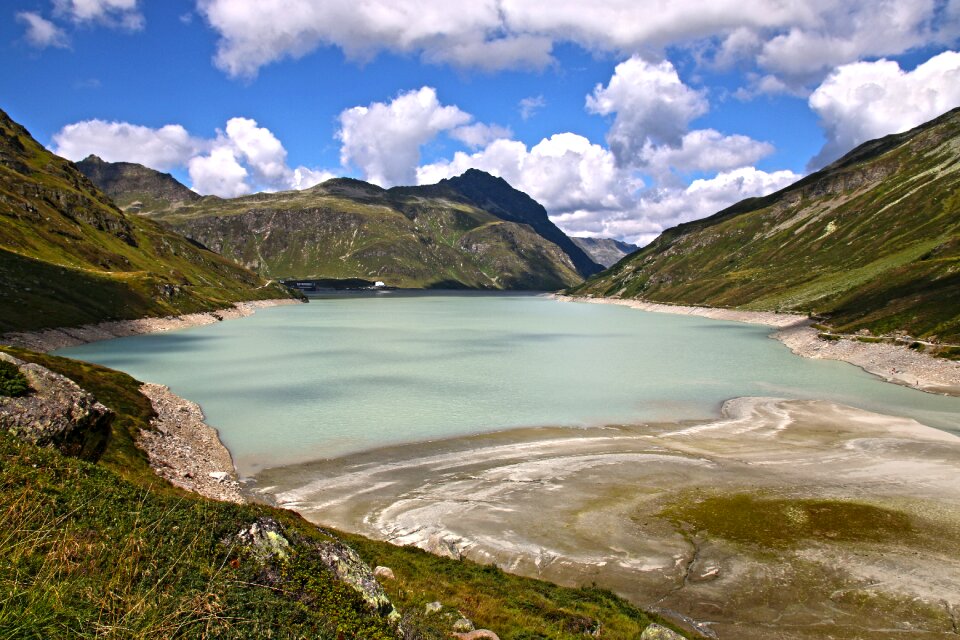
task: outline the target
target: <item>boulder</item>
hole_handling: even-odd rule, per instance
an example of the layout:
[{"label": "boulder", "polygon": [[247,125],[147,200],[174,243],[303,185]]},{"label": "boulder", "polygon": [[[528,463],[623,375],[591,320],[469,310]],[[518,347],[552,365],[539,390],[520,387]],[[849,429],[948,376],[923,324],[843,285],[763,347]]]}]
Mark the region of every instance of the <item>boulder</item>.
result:
[{"label": "boulder", "polygon": [[463,633],[452,633],[453,636],[462,640],[499,640],[498,635],[492,631],[485,629],[481,629]]},{"label": "boulder", "polygon": [[52,446],[69,455],[91,459],[98,458],[110,434],[110,426],[114,417],[114,413],[68,378],[39,365],[22,361],[0,351],[0,359],[14,364],[28,381],[31,392],[19,397],[0,397],[0,429],[22,440],[41,446]]},{"label": "boulder", "polygon": [[474,626],[472,622],[467,618],[462,616],[453,623],[452,628],[454,632],[469,632],[474,630]]},{"label": "boulder", "polygon": [[365,602],[382,616],[393,622],[399,621],[400,615],[394,607],[369,566],[360,557],[355,550],[339,541],[335,540],[317,545],[321,560],[341,581],[357,590]]},{"label": "boulder", "polygon": [[377,566],[374,570],[374,575],[378,578],[385,580],[395,580],[396,578],[394,572],[389,567],[381,566]]},{"label": "boulder", "polygon": [[652,623],[644,630],[640,637],[640,640],[685,640],[683,636],[668,628],[658,624]]}]

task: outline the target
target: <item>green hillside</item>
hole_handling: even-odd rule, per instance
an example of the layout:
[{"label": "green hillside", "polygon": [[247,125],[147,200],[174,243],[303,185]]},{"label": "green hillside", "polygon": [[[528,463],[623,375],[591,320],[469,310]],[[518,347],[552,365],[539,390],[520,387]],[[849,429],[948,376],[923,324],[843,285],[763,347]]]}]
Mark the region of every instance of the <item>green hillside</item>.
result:
[{"label": "green hillside", "polygon": [[863,144],[833,164],[770,196],[745,200],[710,217],[669,229],[645,248],[572,290],[571,294],[639,298],[661,302],[820,314],[833,329],[844,333],[867,329],[878,335],[902,330],[913,336],[960,344],[960,108],[915,129]]},{"label": "green hillside", "polygon": [[331,180],[308,190],[258,194],[228,200],[210,196],[186,202],[180,193],[169,189],[168,177],[141,166],[136,172],[124,163],[83,162],[79,167],[122,202],[141,201],[140,210],[177,231],[269,278],[359,278],[385,281],[388,285],[407,287],[556,290],[576,284],[601,268],[550,221],[543,207],[502,180],[476,170],[432,186],[385,189],[361,181],[343,178]]},{"label": "green hillside", "polygon": [[0,111],[0,332],[62,326],[72,326],[99,321],[176,314],[221,308],[242,300],[288,297],[290,292],[279,285],[266,283],[261,277],[147,219],[123,213],[71,163],[45,150],[26,130]]}]

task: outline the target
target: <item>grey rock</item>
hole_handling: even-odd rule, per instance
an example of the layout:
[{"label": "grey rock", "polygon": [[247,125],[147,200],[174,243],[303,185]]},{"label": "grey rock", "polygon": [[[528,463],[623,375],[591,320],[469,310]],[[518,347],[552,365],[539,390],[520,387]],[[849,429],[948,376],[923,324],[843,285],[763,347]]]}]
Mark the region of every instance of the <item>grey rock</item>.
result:
[{"label": "grey rock", "polygon": [[290,556],[290,542],[284,537],[280,525],[271,518],[259,518],[249,527],[241,530],[236,537],[240,545],[249,548],[256,557],[262,561],[274,559],[284,560]]},{"label": "grey rock", "polygon": [[341,581],[355,589],[369,606],[381,615],[391,621],[399,621],[401,615],[396,610],[369,566],[360,557],[354,549],[338,541],[322,543],[317,546],[322,561]]},{"label": "grey rock", "polygon": [[374,568],[374,575],[378,578],[386,580],[395,580],[396,578],[394,572],[388,567],[382,566],[378,566]]},{"label": "grey rock", "polygon": [[442,610],[442,604],[437,601],[436,601],[425,604],[425,613],[430,614],[438,612]]},{"label": "grey rock", "polygon": [[52,446],[69,455],[95,457],[101,444],[105,444],[115,414],[68,378],[39,365],[25,362],[0,351],[0,358],[17,366],[30,385],[31,392],[21,397],[0,397],[0,429],[22,440],[41,446]]},{"label": "grey rock", "polygon": [[474,630],[474,626],[472,622],[465,617],[461,617],[453,623],[452,628],[454,632],[468,632]]},{"label": "grey rock", "polygon": [[685,640],[683,636],[668,628],[658,624],[652,623],[644,630],[640,637],[640,640]]}]

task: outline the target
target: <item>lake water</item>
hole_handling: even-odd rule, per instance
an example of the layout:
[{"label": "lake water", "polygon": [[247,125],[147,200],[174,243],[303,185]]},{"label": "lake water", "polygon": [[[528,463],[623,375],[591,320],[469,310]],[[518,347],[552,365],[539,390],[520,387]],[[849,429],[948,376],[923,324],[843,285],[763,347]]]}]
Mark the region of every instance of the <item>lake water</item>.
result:
[{"label": "lake water", "polygon": [[243,477],[265,468],[339,456],[384,446],[525,426],[589,426],[640,421],[673,421],[714,417],[725,399],[744,396],[824,399],[892,415],[911,417],[927,425],[960,433],[960,399],[928,394],[883,382],[848,364],[799,358],[769,336],[770,328],[701,318],[642,312],[618,306],[568,303],[532,295],[394,292],[376,295],[343,295],[314,299],[310,304],[268,308],[247,318],[179,331],[118,339],[60,350],[57,354],[98,363],[127,372],[141,380],[168,384],[174,392],[199,403],[231,452]]}]

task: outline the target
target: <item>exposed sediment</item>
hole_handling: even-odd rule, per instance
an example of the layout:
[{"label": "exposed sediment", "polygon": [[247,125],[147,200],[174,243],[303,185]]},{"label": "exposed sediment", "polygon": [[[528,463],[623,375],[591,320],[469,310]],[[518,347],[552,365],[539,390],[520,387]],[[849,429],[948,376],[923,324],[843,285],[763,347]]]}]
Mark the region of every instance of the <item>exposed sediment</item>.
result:
[{"label": "exposed sediment", "polygon": [[213,324],[225,320],[249,316],[259,309],[275,306],[303,303],[301,300],[289,298],[247,301],[235,303],[232,307],[214,311],[173,316],[117,321],[111,321],[77,327],[60,327],[31,332],[10,332],[0,336],[0,343],[41,352],[48,352],[63,348],[116,338],[181,329],[196,326]]},{"label": "exposed sediment", "polygon": [[822,401],[742,398],[726,402],[720,420],[583,429],[548,428],[516,430],[404,446],[262,472],[256,478],[263,491],[315,522],[452,557],[496,564],[509,571],[570,585],[598,583],[645,607],[724,639],[767,640],[951,637],[951,613],[960,603],[960,487],[954,473],[960,461],[960,437],[915,422]]},{"label": "exposed sediment", "polygon": [[203,414],[199,406],[172,393],[167,386],[148,383],[141,386],[141,392],[150,399],[157,416],[153,422],[154,431],[142,430],[136,444],[148,454],[151,466],[157,474],[177,486],[210,498],[238,503],[246,502],[239,485],[230,453],[220,440],[216,430],[205,423]]},{"label": "exposed sediment", "polygon": [[819,337],[819,332],[811,326],[812,321],[804,315],[782,313],[655,303],[641,300],[554,295],[556,300],[601,304],[614,304],[650,312],[696,316],[768,326],[778,330],[772,335],[787,346],[796,354],[808,358],[837,360],[847,362],[887,381],[929,392],[960,396],[960,362],[947,360],[911,350],[905,346],[885,343],[869,343],[848,339],[824,340]]}]

